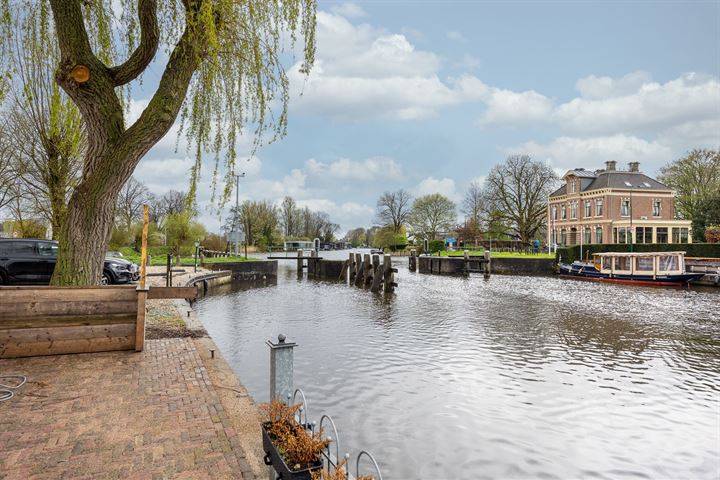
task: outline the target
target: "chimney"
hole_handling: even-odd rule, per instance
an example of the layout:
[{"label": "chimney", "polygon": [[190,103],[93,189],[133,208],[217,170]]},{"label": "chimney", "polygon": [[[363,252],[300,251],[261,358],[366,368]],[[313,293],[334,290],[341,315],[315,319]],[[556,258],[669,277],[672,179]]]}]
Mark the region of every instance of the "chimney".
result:
[{"label": "chimney", "polygon": [[632,172],[639,172],[639,162],[630,162],[628,163],[629,171]]},{"label": "chimney", "polygon": [[616,161],[607,161],[605,162],[606,166],[606,171],[615,171],[616,169]]}]

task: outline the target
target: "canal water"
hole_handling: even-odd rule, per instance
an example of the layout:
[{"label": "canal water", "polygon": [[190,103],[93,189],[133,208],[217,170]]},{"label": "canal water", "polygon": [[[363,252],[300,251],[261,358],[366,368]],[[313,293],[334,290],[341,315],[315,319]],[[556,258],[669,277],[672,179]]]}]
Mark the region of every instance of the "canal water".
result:
[{"label": "canal water", "polygon": [[546,277],[504,276],[459,278],[416,274],[407,271],[407,259],[397,259],[399,288],[389,298],[340,283],[297,278],[293,262],[280,262],[278,284],[260,288],[233,288],[198,301],[199,316],[233,368],[258,402],[268,401],[269,350],[264,341],[283,333],[295,342],[295,384],[306,392],[311,420],[325,413],[333,416],[340,432],[341,451],[370,450],[380,463],[385,480],[433,479],[584,478],[720,478],[720,295],[717,291],[632,287]]}]

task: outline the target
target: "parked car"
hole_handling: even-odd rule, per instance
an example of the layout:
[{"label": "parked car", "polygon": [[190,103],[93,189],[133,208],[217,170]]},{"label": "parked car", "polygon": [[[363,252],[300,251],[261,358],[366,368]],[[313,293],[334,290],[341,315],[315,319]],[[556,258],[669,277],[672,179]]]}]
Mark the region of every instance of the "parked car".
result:
[{"label": "parked car", "polygon": [[[48,284],[54,271],[58,249],[58,242],[49,240],[29,239],[0,239],[0,284]],[[136,265],[126,260],[118,258],[105,258],[101,282],[103,284],[122,284],[136,281],[139,277],[139,269]]]}]

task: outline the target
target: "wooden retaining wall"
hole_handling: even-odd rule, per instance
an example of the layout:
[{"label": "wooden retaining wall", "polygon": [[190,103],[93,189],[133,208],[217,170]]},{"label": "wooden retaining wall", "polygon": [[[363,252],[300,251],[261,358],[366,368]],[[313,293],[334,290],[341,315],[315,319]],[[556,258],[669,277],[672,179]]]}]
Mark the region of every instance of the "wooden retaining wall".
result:
[{"label": "wooden retaining wall", "polygon": [[99,286],[77,287],[33,286],[0,287],[0,358],[123,350],[143,351],[144,346],[146,300],[156,298],[196,298],[197,291],[195,287],[165,287],[149,289],[142,289],[132,286]]}]

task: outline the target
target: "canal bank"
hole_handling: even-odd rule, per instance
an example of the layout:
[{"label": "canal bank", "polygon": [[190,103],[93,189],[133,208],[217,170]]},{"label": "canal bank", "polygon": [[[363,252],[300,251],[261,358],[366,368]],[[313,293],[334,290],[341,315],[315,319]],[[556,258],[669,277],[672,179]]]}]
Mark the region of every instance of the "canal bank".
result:
[{"label": "canal bank", "polygon": [[[298,277],[294,260],[280,265],[277,286],[233,289],[200,299],[194,308],[252,396],[260,402],[268,399],[269,358],[264,340],[281,332],[298,345],[294,353],[295,386],[303,389],[308,401],[308,419],[317,421],[324,413],[332,416],[341,434],[341,452],[373,451],[386,480],[508,478],[616,478],[621,471],[626,478],[712,478],[719,459],[720,402],[715,378],[720,365],[720,327],[715,320],[719,292],[620,286],[547,277],[507,275],[434,276],[408,272],[406,258],[394,261],[400,286],[393,295],[384,296],[340,282]],[[347,252],[337,252],[337,260],[347,258]]]},{"label": "canal bank", "polygon": [[[0,360],[0,373],[25,375],[27,383],[16,390],[13,398],[0,404],[3,419],[0,423],[0,476],[3,480],[34,478],[230,478],[245,479],[264,478],[266,471],[262,464],[260,417],[255,404],[216,346],[185,301],[149,300],[147,322],[148,338],[143,352],[114,352],[34,357]],[[195,272],[175,275],[175,285],[194,279]],[[198,274],[210,280],[219,277],[202,269]],[[161,284],[165,279],[151,277],[152,283]]]}]

